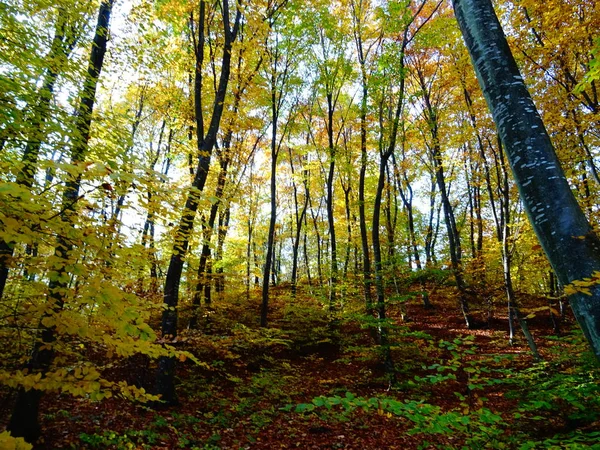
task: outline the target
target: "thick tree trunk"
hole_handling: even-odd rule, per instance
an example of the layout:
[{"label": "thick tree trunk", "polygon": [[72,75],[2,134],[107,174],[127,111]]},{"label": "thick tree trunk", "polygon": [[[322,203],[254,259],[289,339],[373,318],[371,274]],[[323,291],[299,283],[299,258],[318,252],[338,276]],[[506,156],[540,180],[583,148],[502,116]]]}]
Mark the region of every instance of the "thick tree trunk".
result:
[{"label": "thick tree trunk", "polygon": [[[87,153],[93,109],[95,104],[97,84],[102,68],[107,47],[108,31],[113,0],[106,0],[101,3],[87,73],[76,114],[76,133],[71,150],[71,164],[75,165],[84,161]],[[58,237],[55,249],[55,258],[65,261],[48,284],[48,302],[51,306],[40,322],[40,335],[34,346],[27,368],[32,372],[39,372],[43,376],[49,369],[54,359],[53,345],[57,338],[55,326],[43,326],[43,320],[62,310],[65,302],[65,296],[68,286],[67,258],[75,245],[63,233]],[[38,420],[39,403],[43,393],[38,390],[20,388],[15,406],[7,428],[13,436],[22,437],[29,442],[33,442],[40,436],[40,428]],[[79,195],[81,179],[78,177],[67,181],[63,195],[61,210],[61,220],[68,226],[73,226],[75,208]]]},{"label": "thick tree trunk", "polygon": [[[454,0],[454,10],[480,84],[505,148],[526,211],[543,248],[559,279],[565,285],[591,276],[600,269],[600,241],[588,223],[569,186],[544,125],[520,74],[490,0]],[[596,356],[600,359],[600,286],[591,286],[591,295],[577,294],[571,296],[571,305],[578,321]]]}]

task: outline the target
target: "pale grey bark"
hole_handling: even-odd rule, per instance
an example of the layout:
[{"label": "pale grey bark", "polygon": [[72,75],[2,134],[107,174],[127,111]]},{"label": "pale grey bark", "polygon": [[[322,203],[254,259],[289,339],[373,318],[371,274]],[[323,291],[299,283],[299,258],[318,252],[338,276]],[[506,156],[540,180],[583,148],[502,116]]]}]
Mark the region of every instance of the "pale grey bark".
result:
[{"label": "pale grey bark", "polygon": [[[454,10],[480,84],[505,148],[526,211],[543,248],[559,279],[564,285],[590,276],[600,269],[600,241],[590,226],[570,189],[547,132],[521,76],[493,8],[491,1],[479,0],[454,0]],[[590,295],[578,294],[571,297],[571,305],[576,317],[596,355],[600,359],[600,287],[593,286]]]}]

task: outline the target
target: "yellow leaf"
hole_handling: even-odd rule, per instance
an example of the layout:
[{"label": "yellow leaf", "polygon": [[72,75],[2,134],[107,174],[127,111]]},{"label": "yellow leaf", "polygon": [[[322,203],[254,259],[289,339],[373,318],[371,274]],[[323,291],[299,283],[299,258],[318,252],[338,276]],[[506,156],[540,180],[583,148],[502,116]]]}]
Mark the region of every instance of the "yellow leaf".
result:
[{"label": "yellow leaf", "polygon": [[33,447],[29,444],[22,438],[16,438],[11,436],[9,432],[5,431],[0,434],[0,448],[10,450],[31,450]]}]

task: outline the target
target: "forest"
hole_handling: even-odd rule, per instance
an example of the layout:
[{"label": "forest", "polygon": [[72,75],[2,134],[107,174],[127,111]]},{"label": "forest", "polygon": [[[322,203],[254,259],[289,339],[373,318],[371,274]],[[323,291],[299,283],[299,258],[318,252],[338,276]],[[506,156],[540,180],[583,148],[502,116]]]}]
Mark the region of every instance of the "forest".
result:
[{"label": "forest", "polygon": [[591,0],[1,0],[0,15],[0,449],[430,449],[600,449],[600,8]]}]

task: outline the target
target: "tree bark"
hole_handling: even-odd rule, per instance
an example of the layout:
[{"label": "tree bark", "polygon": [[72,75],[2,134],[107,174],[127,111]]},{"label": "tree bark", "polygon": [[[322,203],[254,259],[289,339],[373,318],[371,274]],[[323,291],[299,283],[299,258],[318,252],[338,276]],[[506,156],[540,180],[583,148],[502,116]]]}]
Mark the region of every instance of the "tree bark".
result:
[{"label": "tree bark", "polygon": [[[16,178],[16,183],[28,189],[32,188],[41,145],[45,138],[44,125],[50,114],[50,103],[53,97],[54,87],[59,74],[59,69],[62,60],[67,59],[73,48],[75,42],[74,35],[67,36],[66,17],[64,12],[58,15],[55,33],[47,59],[49,63],[44,75],[44,81],[39,92],[39,99],[33,109],[34,113],[30,123],[31,130],[22,159],[23,165]],[[0,299],[2,299],[9,273],[9,269],[14,252],[15,242],[6,242],[3,238],[0,242]]]},{"label": "tree bark", "polygon": [[453,207],[449,198],[449,189],[447,186],[438,128],[439,124],[438,108],[431,100],[431,85],[425,78],[421,69],[417,67],[417,73],[422,93],[424,105],[424,109],[423,113],[427,121],[431,138],[430,152],[435,173],[435,177],[440,193],[447,233],[452,270],[459,293],[459,303],[467,328],[472,328],[474,324],[471,316],[467,298],[467,290],[465,281],[463,276],[462,259],[462,250],[460,234],[457,226]]},{"label": "tree bark", "polygon": [[366,67],[367,49],[365,52],[362,31],[362,20],[363,6],[361,2],[358,6],[352,1],[355,40],[361,73],[361,84],[362,92],[360,108],[360,163],[358,197],[359,221],[362,251],[364,295],[366,314],[372,314],[372,289],[370,251],[370,246],[368,238],[368,233],[365,209],[365,184],[368,158],[367,151],[367,124],[368,102],[368,80]]},{"label": "tree bark", "polygon": [[[215,263],[221,263],[223,258],[224,244],[228,230],[231,216],[231,208],[230,204],[227,204],[224,211],[221,211],[219,218],[219,222],[217,236],[217,246],[215,258]],[[225,277],[223,265],[219,264],[215,271],[216,275],[215,280],[215,291],[220,297],[224,293],[225,287]]]},{"label": "tree bark", "polygon": [[[543,123],[520,74],[490,0],[454,0],[454,10],[480,84],[503,143],[526,211],[543,248],[560,281],[565,285],[591,276],[600,269],[600,241],[587,221],[570,188]],[[572,295],[570,300],[575,316],[595,354],[600,360],[600,286],[591,286],[591,296],[580,293]]]},{"label": "tree bark", "polygon": [[[214,226],[222,199],[227,177],[228,166],[231,158],[230,153],[230,147],[232,135],[231,130],[227,134],[223,148],[223,154],[220,159],[220,170],[217,179],[217,185],[215,189],[215,200],[211,207],[208,222],[203,225],[203,242],[197,275],[197,279],[192,300],[192,314],[188,327],[193,330],[197,327],[200,308],[203,296],[206,305],[210,305],[210,297],[205,295],[205,289],[209,282],[207,274],[207,266],[211,257],[211,253],[210,242],[212,237]],[[238,108],[233,108],[236,113]]]},{"label": "tree bark", "polygon": [[[107,47],[108,31],[111,11],[114,0],[105,0],[100,5],[97,23],[86,77],[76,113],[76,128],[71,151],[71,165],[79,164],[85,160],[90,136],[90,131],[98,81],[102,68]],[[40,322],[40,334],[34,346],[27,368],[30,372],[38,372],[44,376],[49,369],[54,359],[53,343],[58,339],[55,326],[44,326],[44,320],[61,311],[64,306],[68,284],[67,260],[75,245],[64,233],[58,237],[54,256],[65,261],[48,283],[48,302],[50,306]],[[27,390],[19,388],[16,403],[7,429],[14,437],[22,437],[29,442],[34,442],[40,435],[40,426],[38,420],[39,405],[43,392],[33,388]],[[63,195],[60,219],[68,226],[74,227],[75,206],[79,198],[81,177],[67,180]]]},{"label": "tree bark", "polygon": [[[241,8],[237,10],[233,27],[230,27],[229,8],[227,0],[222,3],[222,11],[224,34],[224,44],[221,65],[221,71],[212,111],[211,120],[206,135],[202,136],[203,126],[201,104],[201,68],[198,64],[204,51],[203,42],[203,28],[205,1],[201,0],[200,5],[200,38],[195,48],[197,65],[196,69],[195,92],[196,129],[199,159],[195,174],[185,204],[180,221],[175,233],[175,239],[165,281],[164,294],[164,302],[165,308],[163,312],[161,327],[163,338],[173,338],[177,336],[177,332],[179,288],[190,237],[192,232],[200,195],[204,189],[210,166],[212,152],[215,145],[223,111],[231,67],[231,51],[241,23]],[[177,404],[174,382],[176,360],[172,357],[159,357],[155,391],[166,404]]]},{"label": "tree bark", "polygon": [[[274,248],[275,230],[277,209],[276,198],[277,185],[276,184],[276,172],[278,155],[277,136],[277,125],[278,113],[274,90],[272,93],[272,120],[271,157],[270,195],[270,216],[269,225],[266,257],[263,276],[262,297],[260,323],[261,327],[266,327],[268,318],[269,286],[269,280],[271,272]],[[273,91],[276,86],[272,86]]]},{"label": "tree bark", "polygon": [[295,180],[296,171],[293,162],[292,148],[289,148],[290,167],[292,174],[292,179],[294,206],[294,210],[295,230],[293,240],[292,263],[291,284],[292,296],[295,297],[297,290],[298,267],[299,251],[299,247],[303,222],[304,224],[309,199],[306,187],[308,173],[307,169],[302,168],[303,174],[303,184],[305,188],[304,194],[304,198],[301,209],[298,198],[298,187]]},{"label": "tree bark", "polygon": [[336,296],[338,271],[337,258],[337,250],[335,224],[333,213],[333,189],[335,169],[336,151],[333,135],[333,118],[336,102],[333,98],[333,93],[331,89],[326,94],[328,108],[327,109],[327,127],[329,158],[329,167],[326,186],[327,195],[326,198],[326,205],[331,254],[330,269],[331,271],[329,279],[329,307],[331,313],[336,309]]}]

